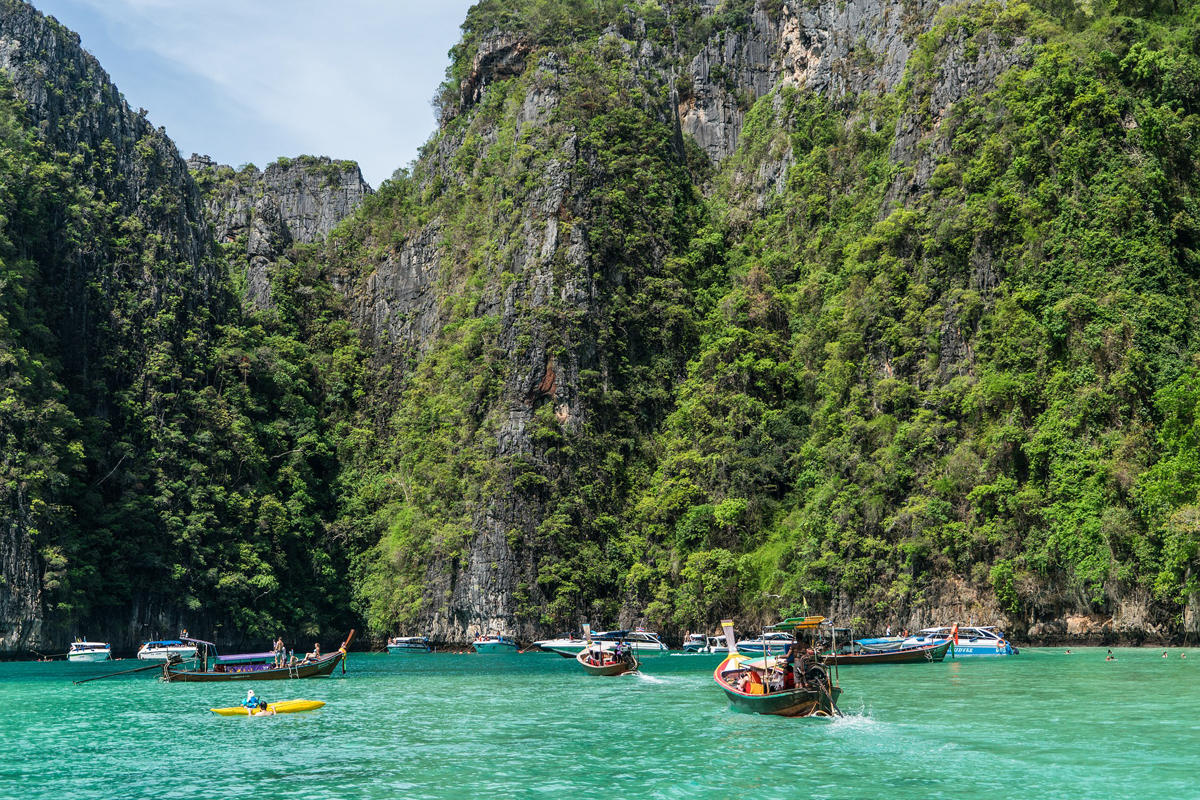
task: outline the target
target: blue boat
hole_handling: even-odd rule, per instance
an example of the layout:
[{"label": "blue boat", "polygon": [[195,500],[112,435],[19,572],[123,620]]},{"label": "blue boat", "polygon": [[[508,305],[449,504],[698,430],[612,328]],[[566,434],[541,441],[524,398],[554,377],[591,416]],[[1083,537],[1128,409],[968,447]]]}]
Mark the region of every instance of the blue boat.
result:
[{"label": "blue boat", "polygon": [[776,655],[785,655],[791,644],[793,636],[789,633],[778,631],[764,633],[760,638],[742,641],[738,641],[736,645],[737,651],[747,656]]}]

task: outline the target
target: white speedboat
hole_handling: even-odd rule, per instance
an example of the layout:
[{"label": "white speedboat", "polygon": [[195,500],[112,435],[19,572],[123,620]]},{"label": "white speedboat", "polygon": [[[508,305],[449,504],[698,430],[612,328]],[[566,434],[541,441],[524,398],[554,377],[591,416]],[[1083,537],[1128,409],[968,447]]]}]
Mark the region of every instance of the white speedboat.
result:
[{"label": "white speedboat", "polygon": [[427,637],[396,637],[389,640],[387,644],[387,651],[392,654],[409,653],[427,653],[432,651]]},{"label": "white speedboat", "polygon": [[996,656],[1016,655],[1020,652],[1007,641],[1003,633],[993,626],[953,626],[924,629],[903,641],[903,649],[924,646],[949,639],[954,640],[949,657]]},{"label": "white speedboat", "polygon": [[137,659],[151,661],[166,661],[177,655],[180,660],[189,660],[195,658],[198,651],[196,645],[177,640],[160,640],[147,642],[141,646],[137,653]]},{"label": "white speedboat", "polygon": [[499,654],[516,653],[518,649],[518,645],[512,638],[495,634],[490,634],[476,638],[472,645],[476,652],[482,654]]},{"label": "white speedboat", "polygon": [[111,660],[111,646],[107,643],[78,640],[71,643],[67,656],[68,661],[75,662],[96,662]]},{"label": "white speedboat", "polygon": [[[655,632],[638,629],[630,631],[612,631],[592,634],[592,641],[607,650],[614,649],[620,641],[626,642],[633,650],[638,660],[647,656],[668,654],[668,649]],[[583,638],[575,638],[573,634],[568,638],[561,638],[536,642],[533,644],[543,650],[554,652],[564,657],[574,658],[589,645]]]},{"label": "white speedboat", "polygon": [[726,643],[726,637],[722,635],[710,636],[703,634],[689,634],[685,640],[682,648],[685,653],[696,654],[703,654],[728,653],[728,647]]}]

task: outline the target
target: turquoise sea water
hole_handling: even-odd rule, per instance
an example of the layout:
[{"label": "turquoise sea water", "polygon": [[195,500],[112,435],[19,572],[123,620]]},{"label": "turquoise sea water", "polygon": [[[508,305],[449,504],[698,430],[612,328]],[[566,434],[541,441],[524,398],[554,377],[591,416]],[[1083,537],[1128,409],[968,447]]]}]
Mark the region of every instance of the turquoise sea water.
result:
[{"label": "turquoise sea water", "polygon": [[[543,653],[508,656],[351,654],[346,678],[257,684],[162,684],[150,673],[73,686],[71,679],[138,666],[134,660],[107,665],[0,663],[0,797],[7,798],[486,798],[580,797],[589,798],[930,798],[1198,798],[1200,788],[1200,650],[1181,650],[1117,649],[1115,663],[1094,649],[1025,650],[1015,658],[947,660],[944,664],[842,668],[844,720],[788,719],[734,713],[710,677],[717,656],[671,656],[646,659],[642,676],[589,678],[572,661]],[[217,717],[208,708],[238,704],[248,687],[270,700],[303,698],[327,701],[318,712],[256,719]]]}]

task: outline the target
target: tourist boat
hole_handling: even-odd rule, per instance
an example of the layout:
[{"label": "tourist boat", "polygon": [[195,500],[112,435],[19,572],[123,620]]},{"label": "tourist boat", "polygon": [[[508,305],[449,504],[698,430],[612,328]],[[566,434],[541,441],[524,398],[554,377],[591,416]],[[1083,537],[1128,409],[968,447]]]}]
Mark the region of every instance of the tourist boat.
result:
[{"label": "tourist boat", "polygon": [[111,660],[111,647],[109,643],[93,642],[82,640],[77,640],[70,644],[67,659],[71,662],[96,662]]},{"label": "tourist boat", "polygon": [[[836,674],[836,663],[832,674],[827,665],[810,661],[804,656],[794,665],[788,665],[782,657],[768,655],[752,656],[740,652],[741,643],[736,642],[730,620],[723,623],[731,652],[713,672],[714,681],[722,688],[734,709],[747,712],[792,717],[841,715],[836,703],[841,693]],[[825,620],[822,616],[789,618],[772,627],[771,632],[788,632],[794,641],[800,641],[802,633],[812,642]],[[794,666],[789,677],[789,666]],[[836,633],[833,638],[836,648]]]},{"label": "tourist boat", "polygon": [[1012,646],[1006,639],[1003,633],[993,626],[956,626],[938,627],[920,630],[917,634],[904,640],[903,647],[908,648],[923,646],[936,642],[951,641],[953,645],[950,651],[951,657],[998,656],[1019,655],[1019,649]]},{"label": "tourist boat", "polygon": [[890,664],[942,662],[951,646],[951,640],[946,640],[908,648],[895,647],[888,650],[882,650],[862,647],[857,641],[851,641],[836,652],[831,651],[821,655],[822,662],[826,664],[850,665],[859,664]]},{"label": "tourist boat", "polygon": [[767,631],[760,638],[751,640],[737,642],[737,651],[745,655],[784,655],[791,645],[792,636],[786,632],[776,631]]},{"label": "tourist boat", "polygon": [[[630,631],[606,631],[592,634],[592,641],[610,649],[616,646],[619,637],[623,634],[624,640],[632,647],[638,659],[656,655],[666,655],[670,649],[662,642],[657,633],[638,628]],[[589,646],[587,641],[572,634],[551,640],[534,641],[534,646],[546,651],[553,652],[567,658],[574,658],[583,650]]]},{"label": "tourist boat", "polygon": [[[326,704],[322,701],[314,701],[299,699],[277,702],[268,704],[268,709],[276,714],[299,713],[319,709]],[[222,716],[251,716],[252,709],[242,706],[218,708],[211,709],[212,713]]]},{"label": "tourist boat", "polygon": [[[201,653],[197,667],[186,670],[179,661],[171,660],[163,663],[163,680],[170,682],[216,682],[282,680],[330,676],[340,663],[344,674],[347,651],[355,636],[355,631],[351,630],[350,634],[337,651],[317,659],[298,661],[282,666],[275,666],[273,652],[254,653],[219,656],[215,644],[201,640],[183,638],[183,641],[197,645]],[[214,662],[210,670],[208,664],[210,651]]]},{"label": "tourist boat", "polygon": [[181,660],[189,660],[195,658],[198,652],[197,646],[180,640],[163,640],[147,642],[136,652],[138,660],[157,661],[167,661],[177,657]]},{"label": "tourist boat", "polygon": [[483,654],[507,654],[518,652],[518,644],[510,637],[490,633],[485,636],[478,637],[472,645],[476,653]]},{"label": "tourist boat", "polygon": [[709,654],[728,653],[725,635],[688,634],[682,649],[685,653],[694,654]]},{"label": "tourist boat", "polygon": [[[616,676],[637,671],[640,666],[631,646],[622,640],[618,640],[617,646],[610,648],[601,643],[594,643],[577,654],[576,660],[584,669],[587,674],[594,676]],[[585,637],[591,633],[585,625]],[[612,632],[618,634],[623,632]]]},{"label": "tourist boat", "polygon": [[389,640],[386,647],[388,652],[392,654],[411,653],[428,653],[432,650],[427,637],[396,637]]}]

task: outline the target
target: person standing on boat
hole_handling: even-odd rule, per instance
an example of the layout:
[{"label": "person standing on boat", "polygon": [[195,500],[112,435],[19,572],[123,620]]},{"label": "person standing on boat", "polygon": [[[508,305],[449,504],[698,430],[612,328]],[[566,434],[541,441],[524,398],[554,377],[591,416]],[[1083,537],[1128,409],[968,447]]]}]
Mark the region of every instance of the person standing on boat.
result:
[{"label": "person standing on boat", "polygon": [[285,656],[286,650],[281,635],[279,635],[274,643],[274,654],[275,664],[276,668],[285,666]]},{"label": "person standing on boat", "polygon": [[794,666],[796,658],[799,654],[800,649],[800,645],[799,641],[794,639],[785,658],[785,664],[783,680],[783,690],[795,688],[796,684]]}]

